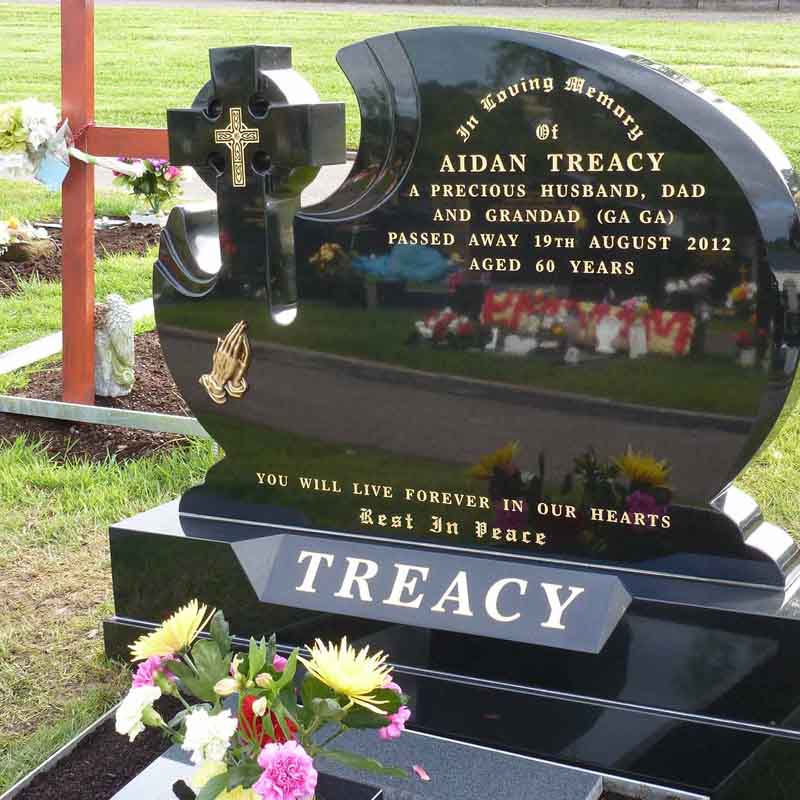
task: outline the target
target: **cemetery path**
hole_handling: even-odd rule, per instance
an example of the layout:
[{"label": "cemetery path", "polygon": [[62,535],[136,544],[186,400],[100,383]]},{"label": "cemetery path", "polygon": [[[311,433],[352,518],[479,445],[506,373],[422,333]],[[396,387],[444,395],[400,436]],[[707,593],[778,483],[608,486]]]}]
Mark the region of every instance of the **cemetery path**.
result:
[{"label": "cemetery path", "polygon": [[[325,13],[336,12],[371,13],[400,13],[411,10],[415,14],[438,14],[451,16],[496,17],[514,19],[535,17],[545,19],[562,18],[607,20],[620,19],[713,22],[759,22],[763,23],[800,22],[800,14],[789,11],[762,10],[720,10],[657,8],[611,8],[559,6],[537,6],[525,7],[484,5],[476,6],[434,5],[375,2],[364,3],[344,2],[336,3],[312,0],[305,2],[274,2],[268,0],[178,0],[98,0],[97,6],[130,6],[134,5],[164,7],[219,8],[245,10],[279,11],[283,10]],[[60,0],[7,0],[5,2],[42,5],[58,5]],[[747,0],[740,5],[747,6]]]}]

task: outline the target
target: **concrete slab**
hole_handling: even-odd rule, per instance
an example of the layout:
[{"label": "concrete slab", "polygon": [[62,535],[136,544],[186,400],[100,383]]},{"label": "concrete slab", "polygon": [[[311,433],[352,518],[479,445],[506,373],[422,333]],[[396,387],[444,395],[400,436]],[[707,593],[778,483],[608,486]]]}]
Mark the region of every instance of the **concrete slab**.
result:
[{"label": "concrete slab", "polygon": [[[340,777],[359,780],[383,789],[383,800],[476,800],[487,796],[508,800],[530,800],[536,798],[551,800],[597,800],[603,791],[603,778],[599,774],[415,732],[408,732],[395,741],[383,742],[372,732],[348,732],[337,741],[337,749],[350,750],[382,761],[387,764],[411,769],[412,765],[423,765],[432,780],[424,782],[412,775],[408,780],[372,776],[367,773],[359,773],[323,760],[319,763],[324,773]],[[170,788],[175,781],[189,778],[195,769],[176,745],[169,750],[114,796],[111,800],[175,800]]]}]

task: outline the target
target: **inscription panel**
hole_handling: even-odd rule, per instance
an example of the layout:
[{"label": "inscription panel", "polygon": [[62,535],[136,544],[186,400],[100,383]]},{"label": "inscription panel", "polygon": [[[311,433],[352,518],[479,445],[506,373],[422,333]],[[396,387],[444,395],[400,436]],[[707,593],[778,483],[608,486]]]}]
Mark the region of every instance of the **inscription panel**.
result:
[{"label": "inscription panel", "polygon": [[[207,299],[202,321],[191,317],[178,294],[165,286],[157,313],[162,342],[189,403],[228,454],[193,497],[225,495],[305,526],[535,556],[625,565],[655,571],[779,584],[784,578],[770,557],[745,543],[747,531],[709,506],[764,441],[783,407],[796,366],[797,252],[800,230],[793,194],[800,188],[787,160],[756,125],[699,85],[643,59],[566,38],[490,29],[457,28],[401,32],[347,48],[338,56],[359,97],[363,140],[350,177],[334,196],[294,218],[296,272],[271,271],[270,281],[297,287],[296,319],[284,327],[264,313],[263,275],[254,274]],[[216,408],[198,385],[215,340],[245,320],[252,351],[245,397]],[[199,349],[195,329],[209,340]]]}]

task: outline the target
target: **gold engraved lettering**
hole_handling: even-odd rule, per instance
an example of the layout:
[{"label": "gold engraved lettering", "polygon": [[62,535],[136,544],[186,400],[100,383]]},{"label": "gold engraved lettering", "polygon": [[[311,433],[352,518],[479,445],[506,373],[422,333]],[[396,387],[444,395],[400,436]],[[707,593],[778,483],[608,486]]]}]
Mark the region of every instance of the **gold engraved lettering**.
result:
[{"label": "gold engraved lettering", "polygon": [[550,153],[545,154],[550,164],[550,172],[556,172],[581,173],[586,172],[592,173],[603,172],[660,172],[662,159],[666,156],[664,152],[643,152],[638,151],[625,154],[616,152],[610,154],[596,153]]},{"label": "gold engraved lettering", "polygon": [[527,153],[516,154],[512,153],[507,155],[495,154],[492,158],[481,154],[457,154],[452,157],[446,153],[442,159],[439,172],[444,173],[464,173],[479,174],[487,172],[494,173],[522,173],[526,172]]},{"label": "gold engraved lettering", "polygon": [[404,232],[391,231],[387,232],[388,245],[403,244],[433,246],[449,246],[454,244],[455,238],[452,233],[444,232]]}]

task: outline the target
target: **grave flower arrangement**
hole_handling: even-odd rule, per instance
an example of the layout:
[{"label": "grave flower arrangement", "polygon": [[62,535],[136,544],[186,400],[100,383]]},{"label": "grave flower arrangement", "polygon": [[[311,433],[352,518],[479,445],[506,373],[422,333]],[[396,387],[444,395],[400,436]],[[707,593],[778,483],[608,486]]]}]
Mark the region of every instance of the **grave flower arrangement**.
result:
[{"label": "grave flower arrangement", "polygon": [[[400,687],[394,682],[385,654],[354,649],[344,638],[338,645],[316,641],[305,658],[295,648],[287,659],[278,654],[274,635],[269,641],[251,639],[247,654],[234,654],[228,625],[221,611],[210,611],[195,599],[168,618],[157,630],[138,639],[131,647],[133,661],[138,664],[130,690],[116,712],[116,730],[133,741],[147,727],[157,728],[188,753],[196,769],[190,785],[199,800],[316,800],[317,762],[326,759],[354,768],[397,777],[407,777],[407,771],[383,766],[378,761],[332,747],[335,740],[349,729],[369,730],[383,739],[399,738],[411,713]],[[175,697],[184,708],[170,720],[165,720],[154,706],[162,696]],[[305,666],[306,676],[297,681],[297,664]],[[209,626],[210,639],[197,638],[204,627]],[[192,796],[187,786],[182,786],[183,796]]]},{"label": "grave flower arrangement", "polygon": [[0,258],[7,254],[11,248],[17,245],[30,245],[31,243],[44,241],[49,239],[49,235],[46,229],[34,226],[26,221],[21,221],[15,217],[11,217],[6,220],[0,220]]},{"label": "grave flower arrangement", "polygon": [[180,193],[183,177],[181,169],[171,164],[166,159],[134,159],[126,157],[120,157],[121,162],[135,166],[140,174],[131,175],[115,170],[114,184],[122,188],[129,189],[135,195],[142,198],[153,215],[160,215],[164,204],[169,201],[176,199]]},{"label": "grave flower arrangement", "polygon": [[69,168],[70,156],[84,162],[103,167],[127,171],[136,170],[116,160],[92,156],[74,147],[71,132],[66,121],[61,124],[57,109],[53,104],[40,102],[32,98],[17,102],[0,103],[0,176],[12,177],[21,176],[33,176],[53,190],[59,188]]}]

